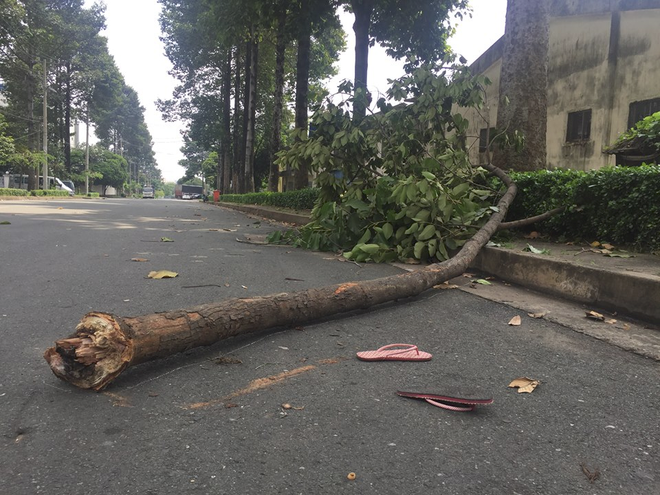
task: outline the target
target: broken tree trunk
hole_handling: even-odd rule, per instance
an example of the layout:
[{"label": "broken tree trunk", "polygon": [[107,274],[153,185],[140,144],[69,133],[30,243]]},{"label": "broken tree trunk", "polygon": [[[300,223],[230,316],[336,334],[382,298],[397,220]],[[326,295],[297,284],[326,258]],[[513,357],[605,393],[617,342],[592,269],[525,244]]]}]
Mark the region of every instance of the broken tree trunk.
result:
[{"label": "broken tree trunk", "polygon": [[372,307],[379,304],[418,295],[428,289],[463,273],[502,222],[516,193],[516,187],[509,177],[497,167],[486,165],[487,169],[500,178],[507,185],[507,191],[498,203],[498,210],[480,230],[466,243],[456,256],[444,262],[430,265],[421,270],[368,281],[347,283],[326,287],[260,297],[235,299],[178,310],[135,317],[121,317],[107,313],[93,312],[84,316],[72,336],[56,341],[55,346],[46,350],[44,356],[56,376],[81,388],[102,390],[129,366],[181,352],[194,347],[209,345],[227,338],[273,327],[299,324],[350,311]]}]

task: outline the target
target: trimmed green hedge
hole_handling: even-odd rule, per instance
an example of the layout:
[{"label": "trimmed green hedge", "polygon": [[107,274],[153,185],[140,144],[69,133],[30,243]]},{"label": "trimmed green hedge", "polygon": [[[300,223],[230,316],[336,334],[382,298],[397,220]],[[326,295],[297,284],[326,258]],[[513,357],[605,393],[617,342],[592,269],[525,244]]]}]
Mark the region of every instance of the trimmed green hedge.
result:
[{"label": "trimmed green hedge", "polygon": [[5,188],[0,188],[0,196],[25,196],[29,195],[27,191],[23,189]]},{"label": "trimmed green hedge", "polygon": [[220,200],[234,203],[260,205],[288,208],[295,210],[311,210],[319,194],[319,190],[312,188],[305,189],[280,193],[274,192],[266,192],[242,194],[224,194],[220,196]]},{"label": "trimmed green hedge", "polygon": [[68,191],[58,190],[33,190],[28,193],[32,196],[63,196],[67,197],[69,196],[69,192]]},{"label": "trimmed green hedge", "polygon": [[605,241],[615,244],[629,246],[642,251],[660,249],[660,165],[643,165],[639,167],[610,167],[588,172],[564,170],[510,173],[520,189],[507,217],[509,221],[536,215],[560,206],[570,206],[566,212],[533,226],[535,230],[572,240]]}]

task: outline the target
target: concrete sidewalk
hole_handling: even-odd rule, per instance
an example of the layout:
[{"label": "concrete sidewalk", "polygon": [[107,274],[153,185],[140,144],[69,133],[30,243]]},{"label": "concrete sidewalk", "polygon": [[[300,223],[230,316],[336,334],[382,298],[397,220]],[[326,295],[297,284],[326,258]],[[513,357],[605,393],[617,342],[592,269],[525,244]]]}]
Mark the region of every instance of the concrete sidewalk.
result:
[{"label": "concrete sidewalk", "polygon": [[[472,265],[472,269],[521,286],[587,305],[594,309],[604,310],[655,324],[660,324],[660,256],[626,252],[613,248],[603,251],[603,246],[593,247],[587,244],[565,244],[553,243],[537,238],[513,242],[504,246],[490,246],[484,247]],[[219,206],[235,209],[253,215],[295,225],[305,224],[310,219],[307,212],[296,213],[269,207],[220,203]]]}]

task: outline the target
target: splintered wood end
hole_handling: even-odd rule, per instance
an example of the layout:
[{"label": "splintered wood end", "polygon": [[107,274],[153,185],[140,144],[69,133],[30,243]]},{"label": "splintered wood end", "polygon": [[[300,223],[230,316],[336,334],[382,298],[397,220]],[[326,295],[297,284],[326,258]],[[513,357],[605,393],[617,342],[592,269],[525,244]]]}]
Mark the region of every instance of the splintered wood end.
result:
[{"label": "splintered wood end", "polygon": [[128,366],[133,356],[133,346],[131,341],[123,330],[119,319],[112,315],[101,313],[90,313],[85,315],[76,328],[76,333],[67,338],[56,341],[55,346],[46,350],[44,356],[54,374],[59,378],[81,388],[99,390],[106,386]]}]

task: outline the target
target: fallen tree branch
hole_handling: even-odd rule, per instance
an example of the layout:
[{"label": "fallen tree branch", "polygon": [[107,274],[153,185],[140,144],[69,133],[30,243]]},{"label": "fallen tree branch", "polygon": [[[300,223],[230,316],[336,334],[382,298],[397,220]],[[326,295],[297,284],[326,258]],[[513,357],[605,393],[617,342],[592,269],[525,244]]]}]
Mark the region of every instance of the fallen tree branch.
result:
[{"label": "fallen tree branch", "polygon": [[498,226],[497,230],[504,230],[518,228],[522,227],[538,222],[545,220],[566,210],[566,206],[562,206],[546,212],[542,214],[514,221],[507,222],[503,222]]},{"label": "fallen tree branch", "polygon": [[347,283],[289,293],[283,293],[260,297],[234,299],[190,308],[135,317],[125,317],[99,312],[91,312],[84,316],[71,337],[56,341],[55,346],[46,350],[44,356],[54,374],[61,379],[81,388],[99,390],[105,387],[130,366],[177,353],[196,347],[208,345],[235,336],[278,326],[296,325],[341,313],[372,307],[384,303],[418,295],[436,285],[462,274],[501,224],[517,191],[515,183],[500,169],[492,165],[483,166],[506,184],[507,190],[498,203],[498,209],[453,258],[440,263],[432,264],[421,270],[373,280]]}]

